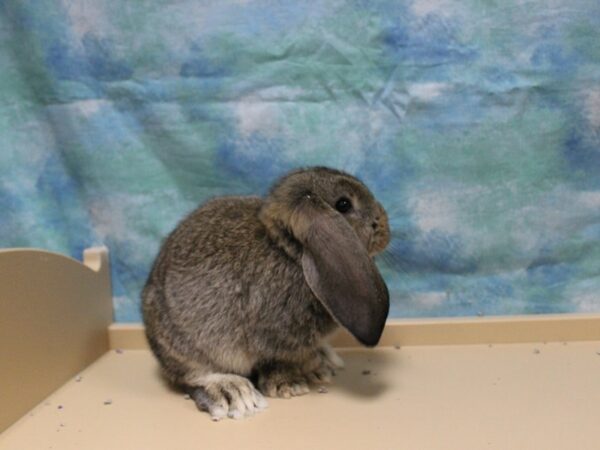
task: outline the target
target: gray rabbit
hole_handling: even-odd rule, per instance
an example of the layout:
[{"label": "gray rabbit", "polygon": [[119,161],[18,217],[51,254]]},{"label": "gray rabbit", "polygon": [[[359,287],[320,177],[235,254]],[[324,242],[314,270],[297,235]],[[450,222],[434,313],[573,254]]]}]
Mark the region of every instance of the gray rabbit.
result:
[{"label": "gray rabbit", "polygon": [[142,294],[142,303],[147,339],[168,380],[190,393],[199,408],[209,412],[213,420],[249,416],[267,406],[263,395],[287,398],[308,393],[310,385],[327,382],[343,362],[324,339],[340,324],[366,346],[378,344],[389,309],[388,290],[371,257],[388,246],[390,235],[386,212],[363,183],[347,173],[323,167],[314,167],[291,172],[276,182],[267,197],[221,197],[207,202],[182,221],[165,241],[154,264]]}]

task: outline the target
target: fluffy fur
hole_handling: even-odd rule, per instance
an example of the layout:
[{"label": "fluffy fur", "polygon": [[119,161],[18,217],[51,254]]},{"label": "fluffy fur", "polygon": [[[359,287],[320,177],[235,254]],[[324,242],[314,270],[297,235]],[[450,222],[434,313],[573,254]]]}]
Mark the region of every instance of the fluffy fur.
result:
[{"label": "fluffy fur", "polygon": [[[238,418],[253,414],[267,406],[262,395],[287,397],[305,394],[311,384],[326,382],[343,362],[324,341],[340,322],[367,345],[374,345],[379,338],[388,308],[387,290],[371,258],[390,242],[386,213],[361,181],[343,172],[320,167],[294,171],[278,181],[265,199],[254,197],[224,197],[211,200],[184,219],[165,241],[154,264],[142,294],[143,315],[148,341],[166,376],[171,382],[189,391],[199,408],[208,411],[215,420],[226,416]],[[343,214],[335,210],[336,202],[343,197],[351,201],[353,209]]]}]

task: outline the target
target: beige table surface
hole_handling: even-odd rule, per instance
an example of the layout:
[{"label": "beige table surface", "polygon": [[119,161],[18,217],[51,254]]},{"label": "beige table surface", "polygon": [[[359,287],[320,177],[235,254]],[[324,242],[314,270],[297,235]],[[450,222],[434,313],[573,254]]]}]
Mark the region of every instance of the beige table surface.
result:
[{"label": "beige table surface", "polygon": [[304,449],[500,449],[505,450],[600,449],[600,342],[571,342],[567,343],[408,347],[340,351],[348,367],[334,379],[327,393],[315,392],[289,400],[271,399],[267,410],[247,420],[213,422],[181,394],[168,389],[160,379],[155,360],[147,350],[111,351],[40,404],[0,436],[0,449],[20,450],[49,449]]}]

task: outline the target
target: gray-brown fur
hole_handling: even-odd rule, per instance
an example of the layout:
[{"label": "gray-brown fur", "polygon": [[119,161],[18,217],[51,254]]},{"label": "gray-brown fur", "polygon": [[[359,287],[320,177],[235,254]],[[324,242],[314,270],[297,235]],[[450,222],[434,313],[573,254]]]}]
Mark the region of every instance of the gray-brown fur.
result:
[{"label": "gray-brown fur", "polygon": [[[361,248],[358,254],[372,255],[384,249],[390,238],[385,212],[361,182],[345,173],[326,168],[311,168],[292,172],[277,182],[266,199],[255,197],[224,197],[211,200],[186,217],[165,241],[155,262],[142,295],[143,314],[148,340],[167,378],[191,391],[198,405],[218,419],[225,414],[234,417],[251,414],[259,409],[260,395],[247,380],[251,378],[264,394],[286,397],[306,393],[308,384],[327,380],[337,365],[336,358],[323,339],[336,328],[338,319],[327,298],[317,298],[306,279],[307,262],[316,261],[310,270],[319,271],[309,281],[322,297],[328,297],[335,282],[327,269],[337,253],[321,256],[318,249],[310,248],[316,234],[324,235],[315,218],[328,217],[323,226],[350,224],[354,232],[346,230],[345,242],[352,240]],[[387,301],[387,290],[369,257],[362,264],[378,278],[365,294],[382,304]],[[351,199],[354,210],[344,216],[335,210],[335,203],[342,195]],[[381,315],[388,312],[386,306],[377,306],[375,327],[381,327]],[[368,338],[378,340],[381,330],[377,329]],[[335,241],[335,230],[327,230]],[[362,283],[371,286],[371,279]]]}]

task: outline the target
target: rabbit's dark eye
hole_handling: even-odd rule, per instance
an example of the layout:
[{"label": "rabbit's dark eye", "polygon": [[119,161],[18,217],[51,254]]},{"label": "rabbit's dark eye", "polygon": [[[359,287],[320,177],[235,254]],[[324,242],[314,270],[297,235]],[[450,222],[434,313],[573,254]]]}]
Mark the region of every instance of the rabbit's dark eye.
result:
[{"label": "rabbit's dark eye", "polygon": [[350,200],[349,199],[345,197],[340,197],[342,198],[338,199],[335,205],[336,210],[342,213],[346,213],[347,212],[352,208],[352,204]]}]

